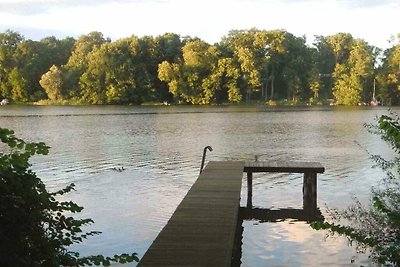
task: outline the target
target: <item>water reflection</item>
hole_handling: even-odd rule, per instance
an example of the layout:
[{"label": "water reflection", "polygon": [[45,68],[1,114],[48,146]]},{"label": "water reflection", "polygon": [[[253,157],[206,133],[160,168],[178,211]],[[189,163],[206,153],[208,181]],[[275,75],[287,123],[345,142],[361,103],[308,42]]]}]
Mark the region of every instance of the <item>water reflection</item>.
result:
[{"label": "water reflection", "polygon": [[[239,217],[235,243],[234,253],[232,263],[232,267],[238,267],[242,265],[242,261],[244,261],[244,266],[249,263],[253,266],[257,266],[256,263],[260,263],[260,266],[277,266],[281,265],[277,261],[287,262],[288,259],[283,259],[278,256],[280,255],[273,254],[274,246],[273,244],[269,245],[265,244],[264,252],[260,255],[253,255],[252,261],[248,261],[248,255],[252,255],[254,252],[254,248],[251,249],[250,254],[247,248],[247,239],[243,233],[244,231],[248,231],[248,224],[250,221],[254,225],[258,225],[261,223],[273,222],[275,223],[288,221],[290,225],[295,223],[293,222],[303,222],[310,223],[316,221],[323,221],[324,217],[319,209],[312,210],[296,209],[274,209],[276,210],[269,209],[257,208],[241,207],[239,211]],[[306,237],[303,232],[299,232],[298,235],[291,235],[286,238],[285,242],[305,243]],[[267,242],[271,242],[271,240],[276,239],[276,233],[269,233]],[[296,261],[295,264],[290,266],[301,266],[300,261]]]},{"label": "water reflection", "polygon": [[302,221],[309,223],[317,221],[323,221],[324,217],[319,209],[314,210],[294,209],[272,209],[254,208],[240,207],[240,215],[243,220],[256,220],[261,223],[270,222],[276,222],[283,221],[287,220]]},{"label": "water reflection", "polygon": [[[367,257],[355,254],[354,250],[348,248],[348,244],[346,239],[326,239],[324,233],[313,231],[307,223],[303,222],[284,221],[273,223],[258,223],[258,221],[244,221],[243,245],[242,266],[250,266],[254,267],[261,266],[358,266],[362,265],[367,266],[371,266]],[[258,236],[258,238],[250,238],[253,236]]]}]

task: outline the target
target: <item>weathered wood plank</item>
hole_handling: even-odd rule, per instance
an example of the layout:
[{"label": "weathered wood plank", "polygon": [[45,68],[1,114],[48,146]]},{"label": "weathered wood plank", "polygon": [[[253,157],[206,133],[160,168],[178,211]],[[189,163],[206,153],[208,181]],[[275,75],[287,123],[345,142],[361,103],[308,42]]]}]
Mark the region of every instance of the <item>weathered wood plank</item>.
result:
[{"label": "weathered wood plank", "polygon": [[209,162],[202,172],[197,180],[179,205],[167,224],[159,234],[141,260],[137,266],[230,266],[240,202],[240,194],[243,174],[244,162],[225,162]]},{"label": "weathered wood plank", "polygon": [[244,167],[244,172],[272,172],[295,173],[323,173],[326,169],[318,162],[312,162],[290,161],[246,161]]}]

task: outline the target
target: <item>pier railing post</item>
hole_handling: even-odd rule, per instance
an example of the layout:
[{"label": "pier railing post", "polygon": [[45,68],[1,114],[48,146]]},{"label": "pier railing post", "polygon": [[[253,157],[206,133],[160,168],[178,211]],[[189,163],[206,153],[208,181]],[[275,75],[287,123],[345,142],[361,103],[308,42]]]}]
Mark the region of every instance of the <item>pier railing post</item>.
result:
[{"label": "pier railing post", "polygon": [[304,173],[303,188],[303,209],[306,210],[316,210],[317,208],[317,173]]},{"label": "pier railing post", "polygon": [[247,198],[247,208],[252,208],[252,183],[253,173],[251,172],[247,172],[247,187],[248,191]]}]

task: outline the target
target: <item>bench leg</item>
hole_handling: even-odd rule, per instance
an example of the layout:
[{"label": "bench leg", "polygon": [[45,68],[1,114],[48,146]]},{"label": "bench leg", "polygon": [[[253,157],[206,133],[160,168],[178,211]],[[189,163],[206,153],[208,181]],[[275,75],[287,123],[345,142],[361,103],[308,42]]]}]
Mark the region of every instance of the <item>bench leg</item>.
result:
[{"label": "bench leg", "polygon": [[304,173],[303,188],[303,209],[306,210],[316,210],[317,208],[317,174],[315,173]]},{"label": "bench leg", "polygon": [[252,172],[247,172],[247,187],[248,191],[247,198],[247,208],[252,208],[252,181],[253,176]]}]

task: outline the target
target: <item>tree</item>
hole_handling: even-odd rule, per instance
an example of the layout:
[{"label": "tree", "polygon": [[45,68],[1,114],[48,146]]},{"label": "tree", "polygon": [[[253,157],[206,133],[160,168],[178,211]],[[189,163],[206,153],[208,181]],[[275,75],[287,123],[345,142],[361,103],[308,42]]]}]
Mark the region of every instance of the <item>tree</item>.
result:
[{"label": "tree", "polygon": [[[286,37],[286,31],[280,30],[274,30],[272,31],[268,31],[265,33],[266,37],[266,42],[265,51],[268,60],[264,66],[264,74],[263,78],[265,89],[265,100],[271,99],[276,99],[277,94],[277,85],[283,89],[281,74],[282,73],[282,69],[285,64],[285,56],[287,52],[285,43]],[[270,90],[267,89],[269,86]],[[270,91],[269,95],[268,91]]]},{"label": "tree", "polygon": [[98,32],[90,32],[89,34],[80,36],[74,45],[71,56],[69,58],[67,64],[63,65],[61,69],[65,72],[64,77],[64,83],[66,88],[71,96],[80,97],[80,89],[79,81],[84,72],[88,66],[88,55],[93,49],[97,48],[103,44],[103,43],[110,42],[110,40],[104,38],[102,33]]},{"label": "tree", "polygon": [[15,101],[21,102],[25,102],[28,101],[28,94],[26,89],[28,85],[28,83],[21,73],[18,68],[13,68],[8,77],[8,83],[12,89],[11,90],[11,99]]},{"label": "tree", "polygon": [[80,98],[83,103],[94,104],[106,104],[106,75],[105,71],[106,67],[106,58],[105,53],[107,50],[106,45],[100,47],[95,47],[87,56],[87,61],[84,65],[88,65],[79,78]]},{"label": "tree", "polygon": [[15,63],[13,57],[14,52],[17,48],[19,43],[23,41],[25,38],[18,33],[10,30],[8,30],[4,33],[0,33],[0,95],[4,98],[8,98],[12,99],[12,86],[9,82],[9,78],[10,72],[15,68]]},{"label": "tree", "polygon": [[364,206],[358,201],[347,209],[343,211],[335,210],[332,213],[333,221],[317,222],[312,224],[313,228],[318,230],[323,229],[329,229],[332,233],[346,236],[352,241],[362,248],[368,247],[372,251],[372,255],[375,260],[381,264],[399,266],[400,262],[400,159],[399,155],[400,151],[400,120],[398,115],[390,114],[392,115],[384,115],[379,118],[377,125],[367,125],[370,132],[378,134],[389,144],[395,153],[394,159],[389,160],[385,159],[379,155],[371,155],[374,165],[381,168],[386,175],[383,179],[380,186],[372,189],[372,201],[368,206]]},{"label": "tree", "polygon": [[241,94],[246,96],[247,101],[251,100],[251,95],[255,92],[260,91],[262,84],[262,74],[265,62],[268,58],[266,51],[266,45],[267,35],[262,31],[256,29],[252,29],[247,31],[230,31],[228,35],[223,38],[220,45],[228,51],[228,55],[232,58],[235,65],[240,71],[240,75],[239,86],[241,90]]},{"label": "tree", "polygon": [[[380,99],[386,103],[391,104],[400,104],[400,42],[399,42],[388,49],[384,52],[383,63],[379,70],[378,68],[377,83],[377,94]],[[398,39],[400,41],[400,33]]]},{"label": "tree", "polygon": [[222,58],[218,60],[217,66],[214,67],[211,74],[203,81],[203,85],[207,92],[212,96],[214,102],[218,104],[225,102],[239,102],[243,99],[238,85],[240,75],[240,71],[236,68],[232,58]]},{"label": "tree", "polygon": [[360,103],[361,97],[362,85],[359,80],[357,76],[353,73],[351,71],[348,66],[340,64],[336,64],[335,71],[333,74],[333,78],[335,78],[335,82],[333,95],[334,95],[337,104],[342,105],[356,105]]},{"label": "tree", "polygon": [[249,100],[253,94],[259,95],[262,101],[275,98],[284,98],[296,101],[300,98],[305,99],[310,95],[308,88],[308,82],[310,78],[313,63],[311,50],[306,46],[304,37],[299,38],[283,30],[263,31],[255,29],[245,31],[231,31],[228,36],[224,37],[221,43],[222,50],[226,56],[233,59],[233,62],[240,71],[240,78],[238,84],[242,94]]},{"label": "tree", "polygon": [[76,42],[75,42],[73,50],[71,55],[67,63],[67,66],[83,70],[87,67],[87,63],[86,58],[89,53],[95,48],[100,46],[104,43],[109,41],[104,38],[102,33],[98,32],[90,32],[89,34],[80,36]]},{"label": "tree", "polygon": [[39,82],[40,84],[47,94],[49,99],[52,100],[59,100],[63,98],[62,93],[62,89],[63,83],[62,74],[58,67],[54,65],[53,65],[47,73],[43,74],[40,81]]},{"label": "tree", "polygon": [[179,35],[172,33],[166,33],[163,35],[158,36],[154,39],[160,54],[160,58],[162,59],[160,63],[165,60],[169,62],[175,62],[182,59],[182,50],[183,44]]},{"label": "tree", "polygon": [[188,103],[195,104],[207,104],[211,102],[213,98],[213,92],[210,88],[207,79],[217,64],[218,56],[218,51],[215,46],[211,46],[203,41],[196,39],[186,42],[182,49],[183,57],[183,62],[177,63],[170,63],[165,61],[160,64],[158,70],[158,76],[160,80],[168,83],[169,90],[177,99],[181,99]]},{"label": "tree", "polygon": [[362,101],[362,93],[367,80],[373,74],[374,60],[373,48],[364,41],[360,39],[355,39],[349,34],[343,33],[339,33],[328,37],[326,42],[331,46],[333,54],[335,58],[335,68],[332,76],[334,79],[333,93],[336,103],[340,105],[356,105]]},{"label": "tree", "polygon": [[53,193],[48,192],[45,185],[30,168],[29,158],[35,154],[46,155],[50,149],[43,143],[28,143],[16,137],[11,130],[0,128],[0,139],[4,146],[0,156],[0,249],[1,253],[0,265],[5,267],[12,266],[67,266],[100,265],[109,266],[111,262],[125,262],[138,261],[136,253],[117,255],[113,257],[96,256],[82,257],[78,254],[67,249],[70,245],[81,242],[90,236],[99,234],[99,231],[83,232],[82,227],[94,222],[90,219],[75,219],[69,214],[78,213],[84,209],[71,201],[58,202],[57,197],[74,190],[74,183],[65,188]]},{"label": "tree", "polygon": [[284,79],[284,83],[286,84],[286,99],[290,99],[295,103],[299,100],[308,100],[310,96],[309,86],[309,82],[313,68],[312,53],[310,49],[306,45],[306,40],[303,36],[303,38],[296,37],[289,33],[285,33],[285,49],[286,53],[283,55],[283,59],[282,75]]},{"label": "tree", "polygon": [[52,65],[61,66],[67,63],[71,56],[74,45],[76,41],[73,37],[67,37],[63,39],[59,40],[53,36],[52,36],[41,39],[40,43],[42,47],[42,52],[43,60],[46,65]]},{"label": "tree", "polygon": [[156,98],[161,102],[173,102],[173,94],[169,92],[168,86],[165,82],[161,81],[158,77],[158,66],[164,61],[171,62],[180,62],[183,60],[182,55],[182,50],[183,44],[179,35],[172,33],[166,33],[166,34],[155,37],[156,49],[158,50],[158,54],[159,58],[156,65],[154,70],[156,71],[155,76],[156,76],[155,83],[155,87],[157,91],[156,94]]},{"label": "tree", "polygon": [[308,86],[312,93],[310,99],[309,98],[310,103],[316,103],[320,100],[320,96],[322,87],[322,81],[320,73],[318,71],[317,66],[315,63],[315,51],[311,50],[313,59],[313,64],[310,71],[310,75],[308,79]]},{"label": "tree", "polygon": [[125,104],[131,103],[135,104],[139,104],[145,101],[150,101],[155,99],[156,93],[154,88],[156,79],[154,69],[158,61],[158,56],[155,50],[155,44],[151,38],[140,39],[134,35],[129,38],[121,39],[115,42],[105,43],[88,54],[87,58],[88,60],[87,68],[82,75],[80,79],[81,95],[83,101],[87,103],[102,104],[102,103]]},{"label": "tree", "polygon": [[168,84],[169,92],[175,96],[175,98],[179,99],[180,94],[179,93],[179,87],[180,87],[179,83],[182,83],[181,79],[180,68],[178,64],[174,63],[169,63],[168,61],[164,61],[158,65],[158,78],[162,81],[167,83]]},{"label": "tree", "polygon": [[328,99],[332,97],[333,77],[333,73],[336,65],[334,52],[329,42],[328,37],[320,36],[316,36],[316,41],[313,45],[316,47],[316,51],[314,55],[317,72],[321,82],[320,95],[322,94],[324,99]]},{"label": "tree", "polygon": [[331,48],[333,52],[334,58],[335,56],[335,64],[343,64],[348,60],[354,39],[352,35],[348,33],[338,33],[334,35],[332,35],[327,37],[327,41]]},{"label": "tree", "polygon": [[18,70],[21,76],[26,82],[24,83],[24,87],[19,89],[28,97],[23,101],[34,101],[43,96],[45,94],[39,84],[40,77],[44,73],[51,67],[51,56],[47,62],[46,48],[39,42],[34,41],[30,40],[25,40],[18,44],[17,48],[14,52],[13,57],[15,66]]}]

